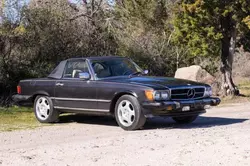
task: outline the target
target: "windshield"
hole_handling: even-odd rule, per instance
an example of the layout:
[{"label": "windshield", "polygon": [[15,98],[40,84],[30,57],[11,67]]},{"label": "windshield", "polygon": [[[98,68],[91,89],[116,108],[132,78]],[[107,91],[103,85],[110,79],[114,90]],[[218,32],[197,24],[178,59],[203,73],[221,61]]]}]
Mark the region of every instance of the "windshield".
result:
[{"label": "windshield", "polygon": [[128,76],[135,73],[142,73],[143,71],[141,68],[132,61],[126,58],[111,58],[113,59],[97,60],[92,60],[91,63],[96,76],[96,77],[101,78],[113,77],[120,76]]}]

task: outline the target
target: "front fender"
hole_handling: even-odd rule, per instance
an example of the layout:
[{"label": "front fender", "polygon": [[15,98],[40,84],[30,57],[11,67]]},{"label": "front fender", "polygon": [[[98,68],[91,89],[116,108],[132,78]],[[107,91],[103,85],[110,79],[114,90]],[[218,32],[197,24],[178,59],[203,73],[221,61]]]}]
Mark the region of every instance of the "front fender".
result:
[{"label": "front fender", "polygon": [[113,99],[117,97],[118,95],[119,97],[126,94],[131,95],[137,98],[138,98],[138,95],[134,92],[129,90],[125,90],[123,91],[119,91],[115,93]]},{"label": "front fender", "polygon": [[121,96],[126,95],[131,95],[137,98],[138,98],[138,96],[135,92],[128,90],[124,90],[126,91],[119,91],[115,93],[111,101],[110,108],[111,113],[114,113],[116,103]]}]

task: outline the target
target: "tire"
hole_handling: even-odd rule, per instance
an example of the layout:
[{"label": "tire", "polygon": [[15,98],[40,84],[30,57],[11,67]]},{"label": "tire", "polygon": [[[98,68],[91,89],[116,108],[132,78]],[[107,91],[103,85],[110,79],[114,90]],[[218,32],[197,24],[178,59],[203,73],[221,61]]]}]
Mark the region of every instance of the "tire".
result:
[{"label": "tire", "polygon": [[198,115],[194,115],[196,116],[190,116],[176,117],[171,118],[176,122],[180,124],[187,124],[191,123],[197,119]]},{"label": "tire", "polygon": [[121,97],[120,97],[116,103],[115,110],[115,117],[117,122],[119,126],[125,130],[135,130],[139,129],[145,125],[146,119],[141,109],[140,105],[138,101],[134,96],[129,95],[125,95]]},{"label": "tire", "polygon": [[51,99],[47,96],[37,96],[34,103],[34,112],[37,120],[42,123],[50,123],[57,122],[59,118],[59,112],[53,108],[53,103]]}]

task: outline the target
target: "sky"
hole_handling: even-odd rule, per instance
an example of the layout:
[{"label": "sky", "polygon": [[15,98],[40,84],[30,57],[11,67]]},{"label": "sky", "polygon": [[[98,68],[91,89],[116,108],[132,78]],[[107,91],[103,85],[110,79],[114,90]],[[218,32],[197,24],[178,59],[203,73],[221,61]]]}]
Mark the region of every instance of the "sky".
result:
[{"label": "sky", "polygon": [[[7,3],[6,4],[3,11],[6,17],[12,21],[10,22],[17,22],[20,17],[20,13],[15,8],[14,6],[13,8],[13,1],[11,0],[6,0]],[[32,0],[18,0],[18,5],[20,9],[23,5],[30,3],[29,2]],[[74,3],[79,3],[83,1],[81,0],[68,0],[69,2]],[[113,6],[115,1],[113,0],[106,0],[110,3],[109,4]],[[0,23],[2,18],[0,16]]]}]

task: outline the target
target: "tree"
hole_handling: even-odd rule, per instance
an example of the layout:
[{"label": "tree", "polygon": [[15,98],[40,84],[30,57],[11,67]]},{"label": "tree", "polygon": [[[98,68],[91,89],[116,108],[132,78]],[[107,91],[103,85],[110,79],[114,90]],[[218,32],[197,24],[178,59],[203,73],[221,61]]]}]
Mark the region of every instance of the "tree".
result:
[{"label": "tree", "polygon": [[183,60],[181,55],[185,55],[185,50],[181,47],[177,47],[173,45],[172,40],[173,29],[170,22],[172,15],[172,7],[174,3],[170,0],[161,0],[157,1],[153,0],[118,0],[115,6],[115,12],[114,17],[111,24],[111,28],[112,32],[116,39],[118,43],[118,51],[119,55],[124,56],[128,56],[132,58],[139,64],[144,68],[150,69],[150,74],[165,76],[165,75],[172,76],[174,75],[177,66],[182,66],[184,62],[187,62],[188,60]]},{"label": "tree", "polygon": [[[67,0],[33,0],[28,4],[21,3],[21,1],[28,2],[25,0],[4,0],[4,5],[0,4],[4,8],[0,8],[0,94],[0,105],[8,105],[11,101],[11,96],[16,90],[16,86],[19,80],[34,77],[44,77],[62,60],[73,57],[96,56],[113,54],[116,50],[116,43],[107,29],[106,22],[106,16],[109,12],[104,10],[106,7],[101,0],[86,1],[86,3],[72,4]],[[82,14],[86,11],[85,15]]]},{"label": "tree", "polygon": [[188,45],[188,51],[191,56],[220,56],[221,61],[221,65],[220,69],[222,76],[222,87],[224,95],[238,95],[239,91],[235,85],[232,78],[232,67],[236,44],[240,42],[240,40],[249,30],[246,25],[249,24],[250,7],[247,0],[182,0],[176,9],[175,13],[175,17],[173,21],[175,29],[175,43],[182,45]]},{"label": "tree", "polygon": [[26,60],[25,54],[19,51],[21,45],[24,41],[23,36],[25,29],[20,23],[21,17],[20,13],[22,6],[23,1],[19,0],[3,0],[0,4],[1,5],[0,10],[0,105],[4,105],[8,104],[11,100],[11,95],[15,91],[14,84],[16,87],[17,81],[21,78],[26,76],[27,71],[26,64],[25,60]]}]

